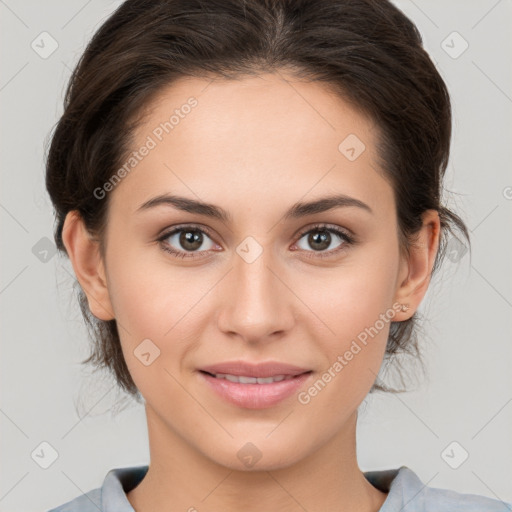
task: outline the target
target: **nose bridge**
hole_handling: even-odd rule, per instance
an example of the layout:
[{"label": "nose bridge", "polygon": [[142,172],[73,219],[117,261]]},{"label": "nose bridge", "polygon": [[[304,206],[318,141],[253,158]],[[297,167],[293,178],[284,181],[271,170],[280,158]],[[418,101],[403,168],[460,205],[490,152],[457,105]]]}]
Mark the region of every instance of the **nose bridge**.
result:
[{"label": "nose bridge", "polygon": [[285,288],[272,268],[278,265],[272,257],[272,252],[271,248],[264,248],[253,239],[244,241],[240,244],[234,257],[234,267],[230,275],[229,296],[223,304],[223,310],[220,315],[220,328],[226,332],[235,332],[248,341],[259,341],[274,333],[289,329],[293,318]]}]

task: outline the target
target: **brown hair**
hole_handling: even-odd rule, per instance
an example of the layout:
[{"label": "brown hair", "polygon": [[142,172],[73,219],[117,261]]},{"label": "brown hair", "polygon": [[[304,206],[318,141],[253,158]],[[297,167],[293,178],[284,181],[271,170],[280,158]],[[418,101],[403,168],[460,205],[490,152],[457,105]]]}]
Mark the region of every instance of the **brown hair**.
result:
[{"label": "brown hair", "polygon": [[[91,234],[97,236],[104,256],[104,230],[107,220],[108,196],[101,200],[92,192],[109,180],[129,152],[134,129],[140,121],[144,109],[160,90],[179,78],[216,76],[234,80],[245,75],[291,69],[297,77],[323,82],[377,123],[382,133],[378,149],[384,174],[394,188],[401,250],[406,251],[422,223],[421,214],[428,209],[438,210],[441,224],[441,240],[433,271],[444,256],[448,236],[458,230],[469,243],[469,234],[461,218],[441,204],[442,180],[448,163],[451,132],[451,109],[449,95],[444,82],[422,45],[421,36],[415,25],[397,8],[385,0],[127,0],[110,16],[93,36],[72,74],[66,91],[63,114],[54,129],[46,163],[46,187],[55,208],[56,222],[54,236],[59,251],[66,251],[62,241],[63,224],[68,211],[77,210]],[[78,284],[78,298],[81,310],[94,342],[90,356],[82,362],[109,369],[123,390],[140,397],[123,358],[116,320],[102,321],[91,315],[85,295]],[[420,360],[415,314],[409,320],[391,323],[385,356],[386,362],[397,361],[402,353]],[[371,390],[399,392],[376,381]]]}]

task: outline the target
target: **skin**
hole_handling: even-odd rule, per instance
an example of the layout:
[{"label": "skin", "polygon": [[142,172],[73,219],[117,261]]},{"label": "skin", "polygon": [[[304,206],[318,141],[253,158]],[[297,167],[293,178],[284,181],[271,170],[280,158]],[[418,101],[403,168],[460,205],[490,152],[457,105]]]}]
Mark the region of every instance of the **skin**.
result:
[{"label": "skin", "polygon": [[[257,362],[275,360],[314,370],[302,390],[307,389],[348,349],[354,339],[396,303],[408,303],[410,310],[396,313],[392,321],[402,321],[412,316],[426,293],[439,241],[440,225],[437,211],[426,211],[418,240],[407,257],[399,251],[394,193],[376,162],[377,126],[321,84],[302,81],[280,72],[231,81],[184,78],[163,90],[148,107],[147,116],[136,132],[133,150],[139,149],[155,128],[193,95],[199,103],[110,193],[105,260],[99,254],[97,241],[89,235],[76,211],[68,214],[62,236],[78,279],[87,296],[92,314],[103,320],[117,319],[125,359],[134,381],[145,399],[151,462],[145,479],[126,496],[137,512],[231,510],[262,511],[378,511],[388,495],[371,486],[359,468],[356,457],[356,412],[372,385],[382,364],[390,322],[307,404],[300,404],[296,394],[267,409],[250,409],[234,406],[216,395],[200,378],[197,369],[204,365],[239,359]],[[177,258],[164,251],[157,238],[170,227],[190,222],[210,229],[192,258]],[[230,223],[163,205],[143,212],[135,212],[142,203],[165,192],[218,205],[232,215]],[[308,201],[337,192],[356,198],[370,206],[373,214],[352,205],[296,219],[284,219],[284,212],[298,201]],[[320,252],[300,230],[322,223],[351,230],[358,242],[349,246],[335,234]],[[356,134],[367,148],[355,161],[348,160],[337,148],[348,134]],[[146,367],[132,352],[148,337],[160,350],[160,356]],[[250,235],[263,250],[260,256],[249,264],[235,250]],[[262,457],[252,468],[244,466],[236,453],[249,442],[256,446]],[[165,240],[177,251],[188,252],[177,234]]]}]

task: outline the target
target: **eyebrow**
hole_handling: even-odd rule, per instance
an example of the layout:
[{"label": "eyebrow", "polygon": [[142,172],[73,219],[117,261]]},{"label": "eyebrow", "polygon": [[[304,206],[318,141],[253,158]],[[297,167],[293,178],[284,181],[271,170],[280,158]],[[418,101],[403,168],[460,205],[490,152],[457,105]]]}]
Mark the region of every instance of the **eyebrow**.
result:
[{"label": "eyebrow", "polygon": [[[228,223],[230,222],[232,217],[229,212],[218,206],[188,198],[174,195],[163,194],[147,200],[135,212],[145,211],[162,205],[171,206],[183,211],[213,218]],[[372,209],[367,204],[360,200],[343,194],[338,194],[320,198],[309,202],[299,202],[293,205],[284,215],[285,220],[292,219],[296,219],[310,215],[320,213],[342,207],[356,207],[373,214]]]}]

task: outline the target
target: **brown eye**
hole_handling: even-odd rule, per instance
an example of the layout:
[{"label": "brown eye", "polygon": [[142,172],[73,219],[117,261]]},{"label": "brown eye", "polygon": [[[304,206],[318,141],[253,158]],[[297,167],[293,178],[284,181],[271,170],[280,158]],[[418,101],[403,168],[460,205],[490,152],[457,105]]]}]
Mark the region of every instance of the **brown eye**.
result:
[{"label": "brown eye", "polygon": [[[354,244],[355,244],[355,239],[343,230],[337,227],[331,226],[319,225],[302,232],[301,236],[297,245],[301,250],[309,253],[313,253],[310,257],[327,257],[332,256]],[[306,240],[302,247],[299,243],[302,239]],[[339,243],[334,245],[338,239]]]},{"label": "brown eye", "polygon": [[184,249],[194,251],[198,250],[201,246],[203,242],[203,234],[198,230],[182,230],[180,235],[178,239],[179,243]]},{"label": "brown eye", "polygon": [[326,250],[330,246],[332,238],[331,234],[326,230],[324,231],[318,231],[312,232],[308,235],[307,242],[314,250]]},{"label": "brown eye", "polygon": [[204,230],[193,226],[178,227],[167,233],[161,236],[158,240],[161,244],[164,250],[178,257],[196,257],[195,253],[201,253],[209,251],[215,244]]}]

